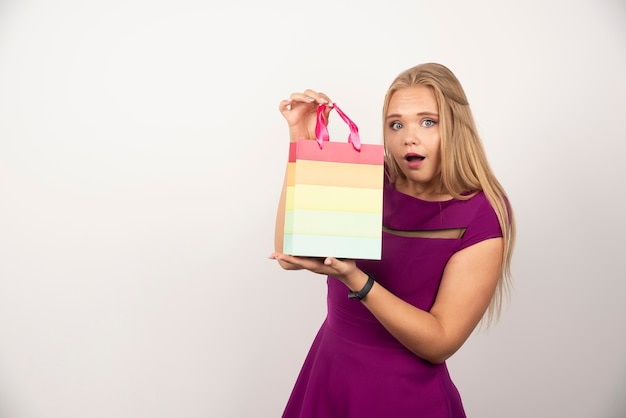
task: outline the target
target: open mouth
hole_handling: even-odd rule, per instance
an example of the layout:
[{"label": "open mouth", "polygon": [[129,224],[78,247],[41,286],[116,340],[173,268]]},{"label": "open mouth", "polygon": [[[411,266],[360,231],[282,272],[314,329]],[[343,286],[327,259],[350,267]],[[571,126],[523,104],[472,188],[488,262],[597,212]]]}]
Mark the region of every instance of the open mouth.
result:
[{"label": "open mouth", "polygon": [[418,154],[412,153],[408,153],[410,154],[406,154],[404,158],[409,162],[419,162],[424,160],[426,158],[423,156]]}]

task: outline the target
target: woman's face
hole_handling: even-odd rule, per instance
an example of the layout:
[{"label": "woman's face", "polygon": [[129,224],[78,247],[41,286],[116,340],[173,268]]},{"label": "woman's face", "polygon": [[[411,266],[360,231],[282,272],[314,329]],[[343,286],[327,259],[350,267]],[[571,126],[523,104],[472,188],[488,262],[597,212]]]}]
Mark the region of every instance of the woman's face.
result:
[{"label": "woman's face", "polygon": [[419,195],[425,197],[436,194],[440,187],[440,143],[438,107],[434,93],[430,88],[422,86],[414,86],[400,89],[394,93],[390,100],[385,121],[385,138],[387,149],[407,178],[406,184],[397,185],[400,191],[413,195]]}]

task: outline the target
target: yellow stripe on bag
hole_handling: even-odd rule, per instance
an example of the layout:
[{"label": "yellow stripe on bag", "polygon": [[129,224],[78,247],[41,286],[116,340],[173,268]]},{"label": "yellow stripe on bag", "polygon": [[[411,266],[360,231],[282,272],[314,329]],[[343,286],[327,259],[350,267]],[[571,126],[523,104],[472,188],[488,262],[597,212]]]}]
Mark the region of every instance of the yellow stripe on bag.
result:
[{"label": "yellow stripe on bag", "polygon": [[380,189],[373,189],[307,185],[298,184],[290,191],[288,187],[288,196],[293,198],[288,199],[286,209],[291,210],[295,209],[337,211],[368,213],[376,213],[380,214],[382,211],[382,194]]},{"label": "yellow stripe on bag", "polygon": [[296,184],[304,184],[345,187],[381,189],[383,182],[383,165],[354,164],[306,160],[298,160],[291,168],[295,173],[294,179]]},{"label": "yellow stripe on bag", "polygon": [[285,210],[293,210],[294,206],[294,202],[295,186],[291,185],[293,186],[287,186],[286,191]]}]

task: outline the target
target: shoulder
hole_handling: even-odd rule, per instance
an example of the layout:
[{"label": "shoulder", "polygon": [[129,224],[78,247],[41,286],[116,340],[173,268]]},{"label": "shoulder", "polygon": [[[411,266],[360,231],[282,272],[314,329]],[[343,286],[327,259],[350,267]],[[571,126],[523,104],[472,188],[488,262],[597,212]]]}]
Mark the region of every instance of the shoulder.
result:
[{"label": "shoulder", "polygon": [[463,199],[453,199],[443,202],[444,211],[448,213],[449,216],[467,225],[476,219],[486,215],[492,214],[496,216],[495,211],[492,206],[487,197],[483,191],[478,191],[465,194]]},{"label": "shoulder", "polygon": [[466,247],[489,238],[495,238],[503,236],[500,222],[495,210],[490,202],[484,192],[480,191],[469,199],[464,201],[458,200],[458,202],[463,202],[463,212],[465,213],[466,229],[462,239],[462,248]]}]

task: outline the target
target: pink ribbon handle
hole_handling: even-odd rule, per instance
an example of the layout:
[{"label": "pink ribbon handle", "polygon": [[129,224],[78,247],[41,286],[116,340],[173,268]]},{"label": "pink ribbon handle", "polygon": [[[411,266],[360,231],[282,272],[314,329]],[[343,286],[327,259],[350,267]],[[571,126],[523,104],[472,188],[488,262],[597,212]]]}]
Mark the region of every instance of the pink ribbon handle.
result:
[{"label": "pink ribbon handle", "polygon": [[348,125],[350,132],[348,138],[348,142],[351,143],[356,151],[360,151],[361,147],[360,134],[359,136],[358,127],[336,104],[328,105],[321,104],[317,110],[317,118],[315,130],[316,138],[321,150],[323,146],[324,141],[329,141],[329,135],[327,127],[327,123],[324,119],[323,114],[325,108],[329,106],[333,109],[335,109],[344,122]]}]

